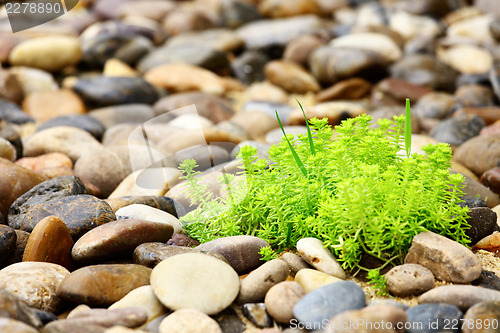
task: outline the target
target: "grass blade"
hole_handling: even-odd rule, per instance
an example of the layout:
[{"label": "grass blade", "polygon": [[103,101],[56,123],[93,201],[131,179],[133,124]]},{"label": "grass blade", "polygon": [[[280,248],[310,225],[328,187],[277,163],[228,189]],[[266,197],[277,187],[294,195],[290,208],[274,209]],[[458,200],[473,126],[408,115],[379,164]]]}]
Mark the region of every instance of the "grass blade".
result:
[{"label": "grass blade", "polygon": [[309,125],[308,121],[305,114],[304,110],[300,102],[295,97],[295,99],[299,105],[304,117],[307,129],[307,133],[310,149],[313,156],[315,153],[315,149],[311,131]]},{"label": "grass blade", "polygon": [[287,137],[277,111],[278,110],[275,110],[276,116],[279,124],[282,131],[291,151],[293,157],[299,168],[304,176],[307,177],[308,174],[306,169],[304,165],[297,154],[291,143]]},{"label": "grass blade", "polygon": [[406,101],[405,122],[405,130],[404,134],[405,138],[405,142],[406,154],[407,158],[409,158],[411,154],[411,137],[412,135],[411,122],[410,101],[407,97]]}]

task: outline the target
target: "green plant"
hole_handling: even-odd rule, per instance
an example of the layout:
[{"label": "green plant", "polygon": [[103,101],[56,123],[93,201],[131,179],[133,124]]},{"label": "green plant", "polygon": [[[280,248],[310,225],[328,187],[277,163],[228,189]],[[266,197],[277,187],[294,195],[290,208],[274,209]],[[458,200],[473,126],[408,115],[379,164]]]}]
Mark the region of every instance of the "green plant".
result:
[{"label": "green plant", "polygon": [[386,285],[387,280],[385,276],[380,274],[380,270],[378,269],[373,269],[369,271],[368,270],[367,276],[366,276],[369,281],[369,284],[371,284],[373,289],[375,289],[377,295],[382,296],[387,296],[389,295],[388,291],[387,284]]},{"label": "green plant", "polygon": [[[187,233],[202,242],[221,237],[244,234],[258,236],[268,241],[276,251],[295,246],[299,238],[316,237],[337,256],[345,269],[364,269],[361,264],[362,255],[366,254],[381,260],[385,264],[402,262],[414,236],[423,231],[434,231],[466,245],[468,241],[465,231],[469,226],[466,221],[468,208],[456,204],[462,201],[463,177],[459,174],[450,174],[449,169],[452,152],[447,144],[429,145],[423,148],[426,154],[410,154],[411,134],[409,118],[409,104],[407,104],[407,114],[390,120],[380,120],[377,128],[373,128],[370,116],[363,115],[343,121],[341,125],[335,127],[336,136],[332,139],[332,129],[327,124],[327,119],[310,119],[308,127],[308,135],[286,135],[280,144],[269,149],[269,161],[256,158],[256,149],[248,146],[242,148],[238,157],[242,159],[243,166],[240,176],[222,179],[227,188],[228,195],[211,201],[197,181],[194,161],[186,161],[179,167],[185,175],[191,198],[199,207],[181,219]],[[401,152],[405,141],[406,157]]]},{"label": "green plant", "polygon": [[261,256],[261,260],[266,261],[266,262],[272,260],[276,258],[276,253],[274,252],[270,246],[265,246],[260,249],[259,253]]}]

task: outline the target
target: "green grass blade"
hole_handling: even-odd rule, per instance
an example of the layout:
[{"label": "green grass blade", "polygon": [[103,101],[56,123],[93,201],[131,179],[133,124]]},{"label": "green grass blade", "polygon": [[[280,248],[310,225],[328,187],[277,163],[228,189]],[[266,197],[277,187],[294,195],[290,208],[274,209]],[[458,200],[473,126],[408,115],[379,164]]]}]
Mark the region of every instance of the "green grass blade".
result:
[{"label": "green grass blade", "polygon": [[277,110],[275,110],[276,116],[282,131],[291,151],[293,157],[299,168],[304,176],[307,177],[308,174],[306,169],[304,165],[297,154],[291,143],[288,139],[284,130],[284,128],[279,117]]},{"label": "green grass blade", "polygon": [[411,154],[411,137],[412,135],[411,122],[410,101],[407,97],[406,102],[405,123],[405,142],[406,154],[407,158],[409,158]]},{"label": "green grass blade", "polygon": [[298,100],[296,97],[295,99],[299,105],[304,117],[307,129],[307,133],[310,149],[313,156],[315,153],[315,149],[311,131],[309,125],[308,121],[306,117],[305,112],[301,104]]}]

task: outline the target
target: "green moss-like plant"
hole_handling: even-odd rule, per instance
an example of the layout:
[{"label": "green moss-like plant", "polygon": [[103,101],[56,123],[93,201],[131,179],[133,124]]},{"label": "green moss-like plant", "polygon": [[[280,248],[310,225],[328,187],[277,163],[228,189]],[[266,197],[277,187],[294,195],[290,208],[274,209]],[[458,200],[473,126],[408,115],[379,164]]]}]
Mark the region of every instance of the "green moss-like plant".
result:
[{"label": "green moss-like plant", "polygon": [[452,153],[448,144],[429,145],[423,148],[426,154],[410,154],[411,133],[408,129],[409,105],[407,105],[407,123],[404,116],[380,120],[377,128],[372,127],[371,116],[363,115],[343,121],[335,130],[334,139],[326,119],[310,119],[309,135],[287,136],[279,145],[269,148],[269,161],[256,158],[256,149],[248,146],[242,148],[238,157],[242,159],[243,165],[240,177],[227,175],[222,181],[226,184],[229,195],[211,201],[197,180],[194,160],[186,160],[181,165],[193,203],[199,203],[199,208],[180,219],[187,233],[202,242],[225,236],[246,234],[264,238],[277,251],[294,246],[302,237],[316,237],[337,256],[345,269],[363,269],[360,263],[363,253],[377,258],[386,264],[402,262],[414,236],[423,231],[433,231],[466,245],[468,241],[465,231],[469,226],[466,221],[468,208],[460,207],[463,177],[459,174],[450,174],[449,170]]}]

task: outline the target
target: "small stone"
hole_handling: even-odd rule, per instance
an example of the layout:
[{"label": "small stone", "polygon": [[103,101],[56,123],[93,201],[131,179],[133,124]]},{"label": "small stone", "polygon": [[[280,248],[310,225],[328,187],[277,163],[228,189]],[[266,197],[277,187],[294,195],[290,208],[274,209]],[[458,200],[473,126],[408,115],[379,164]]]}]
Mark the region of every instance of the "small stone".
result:
[{"label": "small stone", "polygon": [[[476,108],[489,107],[495,105],[494,98],[494,94],[491,88],[486,87],[482,85],[476,84],[469,84],[467,85],[462,85],[455,91],[455,95],[460,104],[465,107]],[[493,110],[497,110],[497,108],[492,108]]]},{"label": "small stone", "polygon": [[64,320],[59,320],[48,324],[44,329],[45,333],[56,333],[67,332],[90,333],[104,333],[106,330],[106,328],[102,326],[93,324],[85,324],[85,325],[78,321]]},{"label": "small stone", "polygon": [[56,293],[56,289],[66,277],[70,274],[67,269],[57,264],[42,262],[23,262],[13,264],[1,270],[0,271],[0,287],[13,293],[30,306],[46,311],[53,312],[59,312],[62,308],[62,301]]},{"label": "small stone", "polygon": [[208,316],[206,314],[195,309],[180,309],[167,316],[161,323],[159,329],[159,333],[181,333],[185,332],[200,333],[222,333],[222,330],[216,321]]},{"label": "small stone", "polygon": [[432,118],[443,119],[447,118],[456,110],[457,106],[457,98],[451,94],[440,92],[429,92],[420,98],[417,103],[413,108],[415,113],[419,116],[423,118]]},{"label": "small stone", "polygon": [[0,225],[0,265],[4,266],[3,265],[7,260],[7,259],[13,255],[16,249],[16,243],[17,237],[16,233],[14,229],[8,226],[4,225]]},{"label": "small stone", "polygon": [[139,75],[134,69],[124,62],[118,59],[113,58],[108,60],[107,60],[104,66],[102,74],[109,77],[135,77]]},{"label": "small stone", "polygon": [[500,135],[485,135],[481,136],[477,136],[470,139],[465,142],[455,150],[454,158],[472,171],[477,175],[481,175],[488,170],[497,166],[497,163],[500,159],[500,150],[496,148],[500,146]]},{"label": "small stone", "polygon": [[[266,135],[265,140],[266,143],[272,145],[277,145],[283,140],[284,140],[283,132],[281,128],[277,128],[268,132]],[[299,134],[306,135],[307,133],[307,127],[305,126],[284,126],[283,129],[287,135],[291,134],[295,136]]]},{"label": "small stone", "polygon": [[445,50],[439,51],[437,53],[439,60],[463,74],[475,74],[488,73],[493,63],[493,58],[490,52],[482,48],[471,45],[462,44],[460,45],[453,46]]},{"label": "small stone", "polygon": [[164,18],[162,26],[165,31],[170,35],[174,35],[196,31],[203,30],[207,30],[215,27],[215,23],[212,21],[204,11],[188,10],[184,10],[177,8],[171,12]]},{"label": "small stone", "polygon": [[62,89],[57,91],[35,92],[26,97],[23,102],[23,110],[30,116],[37,121],[42,122],[61,116],[72,115],[80,115],[85,113],[85,107],[78,95],[69,90]]},{"label": "small stone", "polygon": [[267,311],[278,323],[289,324],[293,318],[293,309],[295,305],[305,294],[304,290],[297,282],[289,281],[283,281],[271,287],[265,297],[265,305]]},{"label": "small stone", "polygon": [[9,123],[18,124],[23,124],[35,121],[30,117],[16,104],[9,102],[5,100],[0,97],[0,119],[1,119]]},{"label": "small stone", "polygon": [[356,100],[365,97],[371,92],[372,86],[369,82],[363,79],[359,78],[352,78],[343,80],[325,89],[318,92],[316,96],[316,102],[324,102],[334,100]]},{"label": "small stone", "polygon": [[283,52],[283,60],[294,62],[306,66],[308,62],[309,57],[314,50],[318,47],[323,45],[323,41],[318,37],[312,34],[306,34],[297,37],[289,42],[286,46]]},{"label": "small stone", "polygon": [[243,315],[254,325],[259,328],[271,327],[273,323],[273,319],[270,317],[266,311],[266,307],[264,303],[247,303],[243,305],[242,310]]},{"label": "small stone", "polygon": [[442,121],[432,128],[429,135],[440,142],[444,142],[454,146],[459,146],[466,141],[479,135],[480,131],[485,125],[484,121],[480,117],[472,115],[459,115]]},{"label": "small stone", "polygon": [[[7,122],[0,122],[0,137],[8,141],[15,149],[16,154],[16,160],[23,156],[23,145],[20,134],[17,129],[14,128],[15,125],[12,125]],[[0,106],[2,103],[0,98],[0,100]],[[1,113],[0,118],[2,118]]]},{"label": "small stone", "polygon": [[431,271],[437,279],[457,283],[468,283],[476,279],[480,276],[482,270],[481,263],[477,257],[466,247],[443,236],[430,232],[422,232],[413,238],[412,244],[405,259],[405,263],[410,263],[419,264],[425,267]]},{"label": "small stone", "polygon": [[73,262],[71,256],[71,250],[74,244],[69,231],[66,225],[62,220],[55,216],[48,216],[40,221],[33,229],[29,237],[24,251],[23,262],[34,261],[54,263],[62,266],[69,270],[73,269]]},{"label": "small stone", "polygon": [[486,125],[490,125],[493,124],[500,119],[500,108],[495,106],[490,107],[486,106],[485,107],[481,106],[482,107],[468,107],[457,110],[457,113],[463,113],[467,115],[474,115],[479,117],[483,120]]},{"label": "small stone", "polygon": [[451,326],[450,323],[458,322],[459,324],[464,314],[454,305],[438,303],[439,304],[422,304],[411,307],[406,311],[409,328],[405,331],[409,333],[434,332],[450,332],[459,333],[460,331],[459,326],[455,327],[455,325]]},{"label": "small stone", "polygon": [[[489,26],[493,19],[494,15],[472,15],[472,17],[466,18],[458,21],[450,25],[446,31],[446,35],[453,38],[455,37],[464,38],[464,37],[477,42],[487,44],[492,42],[492,37],[489,30]],[[490,0],[479,0],[475,1],[475,5],[480,8],[481,5],[480,2],[486,2]],[[483,12],[486,13],[492,13],[497,12],[492,8],[491,10]]]},{"label": "small stone", "polygon": [[32,67],[50,71],[56,71],[64,69],[66,67],[76,65],[81,58],[82,54],[78,38],[66,36],[46,36],[32,39],[22,42],[15,47],[10,54],[9,61],[13,66],[21,66]]},{"label": "small stone", "polygon": [[230,307],[216,315],[212,316],[217,322],[221,328],[223,333],[242,333],[246,330],[246,326],[241,320],[237,313]]},{"label": "small stone", "polygon": [[59,87],[54,78],[51,74],[45,71],[39,69],[28,67],[20,66],[22,67],[12,67],[10,70],[15,76],[21,85],[25,96],[27,96],[34,92],[47,91],[55,91],[59,89]]},{"label": "small stone", "polygon": [[193,33],[186,33],[170,37],[167,42],[169,46],[173,47],[182,46],[203,45],[222,52],[231,52],[240,49],[243,45],[243,41],[233,30],[227,29],[211,29],[204,31],[200,31]]},{"label": "small stone", "polygon": [[476,280],[472,282],[472,284],[481,287],[496,290],[500,290],[500,277],[497,276],[494,272],[484,269],[483,270],[480,277]]},{"label": "small stone", "polygon": [[[134,103],[131,104],[115,105],[101,108],[93,109],[88,115],[103,124],[106,129],[108,129],[105,134],[110,135],[110,128],[120,124],[127,124],[128,127],[133,128],[137,127],[130,124],[141,124],[155,117],[155,113],[150,105]],[[105,143],[105,135],[103,135],[103,143]]]},{"label": "small stone", "polygon": [[446,303],[454,305],[464,312],[474,304],[486,301],[500,301],[500,291],[468,285],[447,285],[434,288],[426,292],[418,297],[418,303]]},{"label": "small stone", "polygon": [[497,194],[496,194],[470,176],[465,175],[464,183],[465,187],[463,190],[466,196],[476,196],[486,201],[488,207],[492,208],[500,204],[500,200]]},{"label": "small stone", "polygon": [[321,13],[319,5],[315,2],[311,2],[307,0],[294,0],[290,1],[280,0],[265,0],[260,2],[258,8],[260,13],[264,16],[274,18],[292,17],[302,15],[310,14],[314,14],[318,15]]},{"label": "small stone", "polygon": [[222,20],[225,26],[232,29],[235,29],[249,22],[254,21],[262,18],[254,3],[238,1],[228,0],[230,1],[223,1],[221,4],[221,12]]},{"label": "small stone", "polygon": [[[388,78],[379,82],[373,89],[372,96],[372,100],[375,104],[385,106],[390,106],[394,105],[399,107],[404,105],[406,98],[408,98],[412,101],[418,101],[432,91],[430,88],[423,86],[413,84],[404,80],[392,78]],[[414,105],[412,115],[414,115],[416,106]]]},{"label": "small stone", "polygon": [[333,39],[330,43],[330,45],[336,48],[359,48],[375,52],[386,58],[390,61],[397,61],[403,56],[402,52],[399,46],[389,37],[381,33],[366,32],[362,33],[355,33]]},{"label": "small stone", "polygon": [[341,279],[345,279],[346,275],[344,271],[331,252],[330,252],[324,248],[322,243],[319,239],[313,238],[301,238],[297,243],[297,251],[301,254],[302,258],[312,266],[324,273],[337,277]]},{"label": "small stone", "polygon": [[145,285],[137,288],[131,291],[121,299],[111,305],[108,309],[112,310],[115,309],[121,309],[135,307],[139,307],[147,312],[147,318],[146,323],[150,322],[153,319],[166,313],[166,309],[155,296],[152,287],[149,285]]},{"label": "small stone", "polygon": [[438,22],[438,21],[431,17],[419,15],[414,15],[409,13],[405,11],[399,11],[390,16],[389,23],[390,28],[399,34],[407,40],[420,35],[429,36],[435,37],[442,33],[442,28]]},{"label": "small stone", "polygon": [[54,321],[59,319],[56,315],[50,312],[41,310],[39,309],[32,308],[32,309],[35,314],[40,320],[44,326],[50,322]]},{"label": "small stone", "polygon": [[306,295],[294,306],[293,313],[295,318],[307,327],[317,329],[321,328],[325,321],[329,320],[336,315],[345,311],[360,309],[366,305],[365,295],[361,287],[352,281],[340,281],[340,282],[326,285],[311,292]]},{"label": "small stone", "polygon": [[158,98],[158,94],[154,87],[142,78],[136,77],[112,77],[98,76],[96,77],[79,79],[73,87],[73,89],[84,101],[87,105],[96,107],[123,104],[132,104],[136,103],[153,104]]},{"label": "small stone", "polygon": [[290,61],[280,60],[274,60],[266,64],[264,69],[266,77],[269,81],[277,86],[282,88],[288,92],[293,93],[304,94],[311,91],[315,92],[320,90],[320,86],[314,77],[307,72],[302,66]]},{"label": "small stone", "polygon": [[93,262],[112,259],[123,258],[130,258],[136,247],[147,242],[166,242],[171,236],[173,232],[173,227],[168,224],[143,220],[131,219],[127,219],[110,222],[97,227],[83,235],[75,244],[72,249],[71,254],[74,260],[78,262]]},{"label": "small stone", "polygon": [[55,199],[35,204],[29,207],[25,214],[18,215],[13,218],[9,218],[9,225],[17,229],[31,232],[38,222],[48,216],[54,215],[60,218],[67,226],[73,239],[76,240],[88,231],[102,224],[116,220],[115,215],[107,203],[93,196],[87,195],[71,195],[59,199]]},{"label": "small stone", "polygon": [[178,218],[177,212],[178,208],[178,203],[174,200],[168,197],[162,196],[122,196],[124,197],[113,198],[105,200],[115,212],[119,209],[132,204],[143,204],[155,208],[162,210]]},{"label": "small stone", "polygon": [[434,276],[431,271],[421,265],[413,264],[404,264],[392,268],[384,275],[387,280],[387,286],[391,294],[402,297],[420,294],[434,288]]},{"label": "small stone", "polygon": [[209,315],[217,313],[228,307],[237,297],[240,287],[238,275],[232,267],[220,260],[204,254],[192,253],[187,253],[168,258],[159,263],[153,270],[151,277],[151,285],[156,295],[163,304],[167,307],[174,310],[189,308],[198,310]]},{"label": "small stone", "polygon": [[228,262],[239,275],[247,273],[263,264],[259,252],[262,247],[270,246],[267,242],[257,237],[243,235],[241,236],[233,236],[220,238],[207,242],[196,247],[199,250],[218,253],[225,257]]},{"label": "small stone", "polygon": [[270,288],[278,283],[283,281],[287,278],[289,271],[288,265],[282,259],[274,259],[268,262],[267,262],[248,274],[241,283],[240,291],[237,300],[237,302],[241,304],[258,302],[263,300],[267,292]]},{"label": "small stone", "polygon": [[252,139],[257,139],[264,136],[271,130],[279,126],[277,120],[269,115],[265,113],[258,111],[253,112],[240,112],[236,114],[229,120],[242,128],[248,133]]},{"label": "small stone", "polygon": [[0,330],[4,331],[5,332],[28,333],[35,333],[39,332],[39,331],[30,326],[25,324],[22,322],[13,319],[7,318],[0,318]]},{"label": "small stone", "polygon": [[[487,301],[485,302],[477,303],[469,308],[464,315],[464,323],[471,323],[468,325],[466,324],[462,329],[462,333],[471,333],[488,332],[492,332],[498,328],[497,324],[500,319],[500,301]],[[496,326],[496,329],[491,329]],[[488,327],[490,328],[488,331]]]},{"label": "small stone", "polygon": [[60,126],[47,129],[36,133],[27,138],[24,142],[24,156],[29,157],[33,157],[49,153],[62,153],[70,157],[73,162],[86,153],[100,149],[102,146],[93,136],[86,131],[78,128],[67,126]]},{"label": "small stone", "polygon": [[487,236],[492,234],[494,230],[497,225],[497,215],[494,211],[489,208],[485,207],[475,207],[470,209],[468,213],[467,223],[472,227],[464,232],[471,239],[470,245],[474,245],[482,239]]},{"label": "small stone", "polygon": [[19,230],[15,230],[16,236],[15,248],[13,254],[7,256],[8,259],[6,263],[8,265],[22,261],[23,256],[28,239],[30,235],[31,234],[24,231]]},{"label": "small stone", "polygon": [[61,153],[48,153],[50,154],[45,154],[35,157],[24,157],[19,159],[14,163],[20,166],[37,172],[50,168],[55,168],[62,167],[72,169],[73,167],[73,163],[70,158],[66,155]]},{"label": "small stone", "polygon": [[88,132],[94,137],[98,140],[101,140],[105,132],[105,128],[101,122],[94,118],[88,115],[69,115],[67,116],[62,116],[50,119],[42,124],[37,128],[37,132],[50,128],[54,127],[63,126],[70,126],[74,127],[79,128]]},{"label": "small stone", "polygon": [[[231,68],[233,73],[235,77],[243,83],[249,85],[256,82],[260,82],[265,80],[264,68],[266,64],[269,60],[268,56],[263,52],[258,51],[254,50],[247,50],[240,55],[231,62]],[[229,1],[235,3],[244,3],[239,1]]]},{"label": "small stone", "polygon": [[140,169],[132,173],[126,177],[108,197],[108,199],[116,199],[125,196],[160,196],[167,195],[176,201],[175,208],[177,214],[171,214],[181,216],[184,211],[183,202],[177,202],[179,198],[176,198],[168,194],[170,187],[174,188],[173,184],[177,183],[181,175],[178,169],[171,167],[164,168],[154,168]]},{"label": "small stone", "polygon": [[[330,102],[320,103],[304,109],[307,119],[318,118],[327,118],[330,125],[335,125],[340,124],[341,121],[349,118],[353,118],[359,115],[370,112],[365,107],[358,103],[345,101],[334,101]],[[305,125],[305,120],[301,110],[296,108],[290,115],[288,122],[291,125]]]},{"label": "small stone", "polygon": [[489,170],[488,170],[481,175],[480,182],[485,186],[489,188],[496,193],[500,193],[500,167],[496,167]]},{"label": "small stone", "polygon": [[131,16],[138,16],[148,18],[159,22],[170,11],[175,8],[175,3],[171,1],[157,3],[150,1],[135,3],[137,2],[126,2],[119,7],[118,12],[119,17],[123,18]]},{"label": "small stone", "polygon": [[41,328],[42,324],[35,312],[35,309],[30,307],[24,302],[16,295],[14,293],[2,288],[0,290],[0,307],[2,310],[2,317],[10,318],[24,323],[36,328]]},{"label": "small stone", "polygon": [[290,271],[291,274],[294,275],[299,271],[302,269],[310,268],[311,266],[303,259],[299,256],[295,254],[290,252],[287,252],[283,254],[282,259],[288,264]]},{"label": "small stone", "polygon": [[[264,101],[268,103],[276,103],[288,108],[288,109],[292,108],[286,105],[288,101],[288,96],[286,92],[282,89],[266,81],[252,84],[246,91],[249,101]],[[248,103],[243,106],[242,111],[245,111],[245,107]],[[278,110],[281,119],[282,115],[279,112],[283,110]],[[273,109],[272,112],[267,112],[272,116]],[[254,104],[250,102],[250,106],[251,105]]]},{"label": "small stone", "polygon": [[[390,305],[374,305],[358,310],[351,310],[335,315],[330,321],[324,333],[329,333],[338,332],[337,328],[343,326],[351,327],[360,323],[364,323],[364,327],[360,327],[358,330],[369,333],[377,333],[381,331],[390,332],[401,333],[405,331],[405,325],[407,321],[407,316],[404,310],[398,307]],[[402,327],[401,330],[397,328]]]},{"label": "small stone", "polygon": [[110,264],[108,265],[96,265],[83,267],[73,272],[62,281],[57,289],[57,293],[60,297],[69,301],[97,306],[108,306],[118,301],[131,291],[141,286],[148,285],[151,273],[151,269],[140,265],[130,264]]},{"label": "small stone", "polygon": [[22,87],[16,77],[12,73],[8,71],[0,70],[0,97],[7,101],[12,102],[17,104],[21,102],[24,96],[23,92]]},{"label": "small stone", "polygon": [[183,233],[182,227],[178,219],[174,216],[165,211],[149,206],[141,204],[132,204],[119,209],[115,212],[117,217],[122,217],[136,219],[140,219],[160,223],[171,225],[173,227],[174,233]]},{"label": "small stone", "polygon": [[314,269],[305,268],[298,271],[295,276],[295,280],[303,289],[306,294],[312,291],[331,283],[343,281],[337,277],[322,272]]}]

